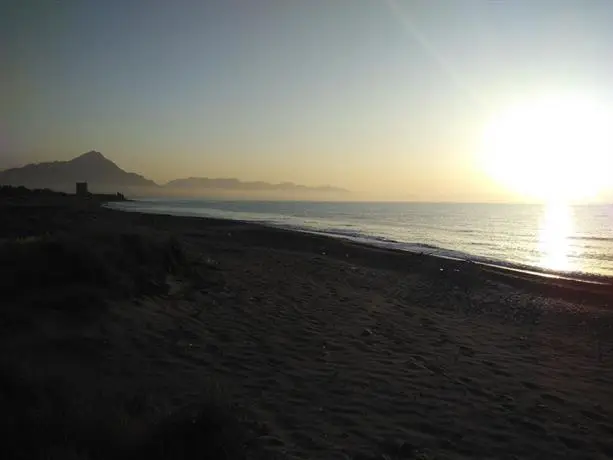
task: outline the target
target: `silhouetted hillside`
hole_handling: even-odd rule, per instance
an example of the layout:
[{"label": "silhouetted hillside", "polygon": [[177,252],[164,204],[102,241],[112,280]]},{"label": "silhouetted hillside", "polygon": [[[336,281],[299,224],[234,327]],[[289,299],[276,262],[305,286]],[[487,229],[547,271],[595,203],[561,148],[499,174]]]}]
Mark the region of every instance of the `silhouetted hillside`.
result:
[{"label": "silhouetted hillside", "polygon": [[322,192],[331,193],[347,193],[348,191],[339,187],[325,186],[313,187],[287,182],[275,184],[260,181],[248,182],[244,182],[234,178],[214,178],[192,177],[190,178],[173,180],[166,184],[165,187],[176,189],[192,189],[196,190],[201,189],[233,190],[244,191],[278,191],[282,192],[287,191]]},{"label": "silhouetted hillside", "polygon": [[21,186],[33,189],[49,189],[72,192],[76,182],[88,182],[91,191],[98,193],[120,191],[140,195],[191,194],[196,195],[214,191],[231,192],[271,192],[277,195],[303,193],[348,193],[346,189],[330,186],[313,187],[287,182],[283,182],[275,184],[261,181],[244,182],[235,178],[216,178],[194,177],[173,180],[162,186],[138,174],[125,171],[97,151],[90,151],[71,160],[38,163],[0,171],[0,185]]},{"label": "silhouetted hillside", "polygon": [[59,161],[31,164],[18,168],[13,168],[0,172],[0,184],[5,185],[23,186],[31,188],[44,188],[63,189],[74,186],[74,182],[87,181],[93,189],[99,188],[103,189],[117,187],[157,187],[154,182],[138,174],[124,171],[114,163],[96,151],[91,151],[68,161]]}]

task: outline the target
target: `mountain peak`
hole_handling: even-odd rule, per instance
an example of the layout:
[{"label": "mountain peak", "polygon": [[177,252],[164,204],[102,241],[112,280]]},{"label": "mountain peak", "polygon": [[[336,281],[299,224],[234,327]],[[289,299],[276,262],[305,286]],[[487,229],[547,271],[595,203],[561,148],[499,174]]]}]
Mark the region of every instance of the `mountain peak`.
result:
[{"label": "mountain peak", "polygon": [[114,190],[118,187],[145,186],[150,187],[158,186],[154,182],[134,173],[130,173],[123,170],[113,162],[97,151],[92,150],[67,161],[47,162],[27,165],[21,168],[15,168],[0,172],[0,183],[8,185],[22,185],[32,188],[52,188],[57,187],[66,188],[73,187],[75,182],[89,182],[91,186]]},{"label": "mountain peak", "polygon": [[91,150],[75,158],[75,160],[78,159],[99,160],[107,160],[102,153],[98,152],[100,151]]}]

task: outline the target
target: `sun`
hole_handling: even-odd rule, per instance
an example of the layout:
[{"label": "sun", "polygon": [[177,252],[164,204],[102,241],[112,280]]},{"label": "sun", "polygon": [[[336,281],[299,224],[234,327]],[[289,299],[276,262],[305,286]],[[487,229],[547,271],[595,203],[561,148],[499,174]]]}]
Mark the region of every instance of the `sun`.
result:
[{"label": "sun", "polygon": [[484,130],[481,157],[481,161],[488,174],[502,185],[525,197],[545,201],[571,201],[593,197],[611,182],[613,159],[612,141],[613,117],[592,98],[573,95],[556,95],[531,99],[509,107],[492,117]]}]

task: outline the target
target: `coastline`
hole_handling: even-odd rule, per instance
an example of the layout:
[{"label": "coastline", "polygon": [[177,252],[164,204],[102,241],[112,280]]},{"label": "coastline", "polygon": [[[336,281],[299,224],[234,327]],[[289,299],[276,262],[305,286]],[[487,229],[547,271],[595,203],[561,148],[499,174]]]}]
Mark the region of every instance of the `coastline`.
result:
[{"label": "coastline", "polygon": [[569,281],[530,276],[515,276],[475,264],[369,246],[335,238],[227,220],[131,213],[59,200],[55,204],[0,207],[0,215],[9,225],[0,227],[0,257],[13,268],[5,282],[1,346],[8,351],[0,359],[0,399],[6,408],[0,421],[11,441],[0,449],[29,458],[83,458],[96,458],[91,452],[103,458],[199,458],[255,459],[342,458],[365,460],[427,458],[457,459],[468,458],[606,458],[613,455],[613,402],[609,396],[613,381],[613,312],[608,305],[610,294]]},{"label": "coastline", "polygon": [[[299,234],[318,236],[344,242],[349,244],[411,257],[415,256],[424,257],[431,257],[439,261],[442,265],[449,264],[453,265],[458,263],[468,267],[474,266],[479,268],[485,276],[506,277],[509,281],[522,282],[537,288],[542,285],[558,288],[562,291],[568,291],[574,300],[582,292],[594,299],[601,299],[606,302],[613,301],[613,277],[598,274],[567,272],[551,270],[502,261],[483,261],[466,258],[448,256],[409,250],[386,247],[372,242],[358,241],[351,238],[322,232],[298,229],[294,228],[237,219],[182,215],[167,213],[133,211],[104,205],[108,210],[146,215],[157,215],[172,218],[199,219],[211,222],[232,222],[240,225],[261,227],[282,232],[295,232]],[[553,295],[551,288],[547,295]],[[566,295],[562,292],[557,295]]]}]

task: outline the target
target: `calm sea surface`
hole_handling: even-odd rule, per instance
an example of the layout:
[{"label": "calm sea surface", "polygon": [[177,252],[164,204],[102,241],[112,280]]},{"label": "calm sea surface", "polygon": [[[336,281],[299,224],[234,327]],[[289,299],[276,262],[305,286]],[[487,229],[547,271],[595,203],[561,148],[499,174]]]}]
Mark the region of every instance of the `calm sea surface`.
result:
[{"label": "calm sea surface", "polygon": [[322,233],[379,246],[493,263],[513,267],[613,276],[613,205],[583,206],[548,205],[395,203],[232,201],[152,199],[112,204],[113,207],[129,211],[219,218],[258,222],[268,225]]}]

